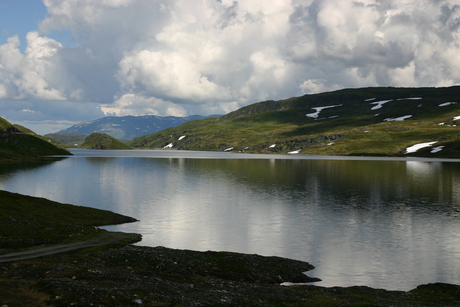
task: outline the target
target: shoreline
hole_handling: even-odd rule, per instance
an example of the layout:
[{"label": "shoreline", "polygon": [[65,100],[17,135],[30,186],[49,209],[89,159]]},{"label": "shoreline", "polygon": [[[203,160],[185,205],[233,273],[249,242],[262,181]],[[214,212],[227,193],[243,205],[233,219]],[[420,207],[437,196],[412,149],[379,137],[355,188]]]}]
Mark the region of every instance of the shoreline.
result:
[{"label": "shoreline", "polygon": [[[384,156],[362,155],[351,155],[347,156],[341,155],[325,155],[303,154],[287,155],[289,154],[271,154],[249,153],[243,153],[216,151],[199,151],[189,150],[167,149],[143,149],[137,148],[129,150],[106,150],[92,149],[68,148],[72,155],[67,156],[59,155],[47,156],[53,158],[70,158],[93,157],[113,157],[112,152],[116,152],[118,157],[164,158],[207,159],[253,159],[268,160],[272,159],[279,160],[342,160],[381,161],[387,161],[406,162],[410,161],[421,162],[460,162],[460,159],[455,158],[420,157],[411,155],[403,156]],[[80,153],[85,151],[85,155]]]}]

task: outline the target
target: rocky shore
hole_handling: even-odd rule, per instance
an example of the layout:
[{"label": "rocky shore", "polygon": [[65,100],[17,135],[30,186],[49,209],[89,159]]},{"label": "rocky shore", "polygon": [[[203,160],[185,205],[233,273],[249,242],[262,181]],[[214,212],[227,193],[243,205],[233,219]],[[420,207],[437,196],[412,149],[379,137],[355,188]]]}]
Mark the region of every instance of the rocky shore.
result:
[{"label": "rocky shore", "polygon": [[316,280],[301,273],[314,268],[309,263],[276,257],[267,257],[225,252],[200,252],[184,250],[177,250],[161,247],[145,247],[119,244],[87,249],[45,257],[2,264],[0,276],[0,303],[9,306],[460,306],[460,286],[444,284],[433,284],[421,286],[409,292],[383,290],[364,287],[328,288],[311,285],[305,286],[280,286],[286,281],[303,283]]}]

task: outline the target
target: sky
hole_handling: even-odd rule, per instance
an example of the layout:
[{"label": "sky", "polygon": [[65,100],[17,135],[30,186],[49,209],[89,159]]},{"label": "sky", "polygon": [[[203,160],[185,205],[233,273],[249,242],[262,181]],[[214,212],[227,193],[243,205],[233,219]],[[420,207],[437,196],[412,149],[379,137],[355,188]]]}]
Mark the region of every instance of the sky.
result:
[{"label": "sky", "polygon": [[55,132],[81,122],[108,116],[144,115],[177,116],[225,114],[252,103],[267,100],[276,100],[345,88],[384,86],[403,87],[440,87],[460,84],[460,0],[270,0],[42,0],[0,0],[0,116],[11,122],[23,125],[40,134]]}]

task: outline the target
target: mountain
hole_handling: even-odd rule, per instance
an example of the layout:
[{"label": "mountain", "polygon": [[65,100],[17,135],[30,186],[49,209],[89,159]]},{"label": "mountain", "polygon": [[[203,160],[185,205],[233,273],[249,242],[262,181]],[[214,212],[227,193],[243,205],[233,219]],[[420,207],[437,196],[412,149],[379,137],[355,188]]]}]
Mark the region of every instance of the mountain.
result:
[{"label": "mountain", "polygon": [[85,141],[80,147],[80,148],[91,149],[131,149],[128,145],[124,144],[112,137],[107,134],[102,133],[98,133],[96,132],[97,133],[93,133],[86,137]]},{"label": "mountain", "polygon": [[62,147],[56,142],[47,138],[38,135],[30,130],[18,125],[13,125],[4,119],[0,117],[0,161],[32,159],[40,158],[47,155],[70,155],[69,151]]},{"label": "mountain", "polygon": [[152,115],[148,115],[146,116],[134,116],[112,117],[106,117],[86,122],[80,123],[63,130],[55,132],[59,134],[77,134],[88,135],[95,132],[105,133],[117,139],[127,139],[131,140],[137,137],[157,132],[167,128],[177,126],[189,121],[206,118],[206,116],[195,115],[186,117],[178,117],[170,116],[164,117]]},{"label": "mountain", "polygon": [[[156,148],[171,148],[189,150],[232,151],[243,151],[253,153],[290,153],[334,155],[365,155],[388,156],[414,155],[436,157],[460,157],[460,128],[456,125],[460,120],[460,86],[440,88],[399,88],[387,87],[346,89],[330,92],[300,96],[278,101],[264,101],[247,106],[218,118],[209,118],[190,122],[149,135],[136,138],[129,144],[133,147]],[[405,149],[424,142],[425,148],[414,151]]]}]

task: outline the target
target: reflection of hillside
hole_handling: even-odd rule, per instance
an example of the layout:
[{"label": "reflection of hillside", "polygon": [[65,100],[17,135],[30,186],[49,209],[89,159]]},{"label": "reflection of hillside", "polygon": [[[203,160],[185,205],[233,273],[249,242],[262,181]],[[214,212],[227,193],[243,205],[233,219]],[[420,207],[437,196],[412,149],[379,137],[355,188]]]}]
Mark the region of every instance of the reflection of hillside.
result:
[{"label": "reflection of hillside", "polygon": [[55,162],[60,161],[64,159],[67,159],[67,157],[64,157],[60,158],[54,158],[54,161],[48,161],[24,162],[4,163],[0,163],[0,180],[3,180],[9,176],[17,172],[27,170],[31,170],[43,167],[51,164]]},{"label": "reflection of hillside", "polygon": [[405,201],[411,199],[422,199],[423,201],[416,205],[430,204],[439,201],[460,204],[460,179],[458,175],[458,165],[454,163],[426,162],[410,161],[364,161],[334,160],[255,160],[251,159],[245,160],[214,159],[209,160],[173,158],[171,159],[160,159],[156,161],[174,168],[194,173],[200,176],[211,176],[216,175],[223,176],[236,184],[244,185],[256,190],[262,189],[266,192],[267,186],[274,192],[287,189],[299,192],[305,197],[309,197],[311,193],[326,195],[340,194],[340,196],[373,204],[387,202]]},{"label": "reflection of hillside", "polygon": [[417,196],[418,198],[430,200],[430,196],[435,195],[439,201],[460,205],[460,196],[457,191],[460,191],[460,179],[459,172],[460,166],[456,163],[446,163],[432,162],[432,163],[413,161],[408,161],[406,164],[407,176],[412,193],[411,195]]}]

